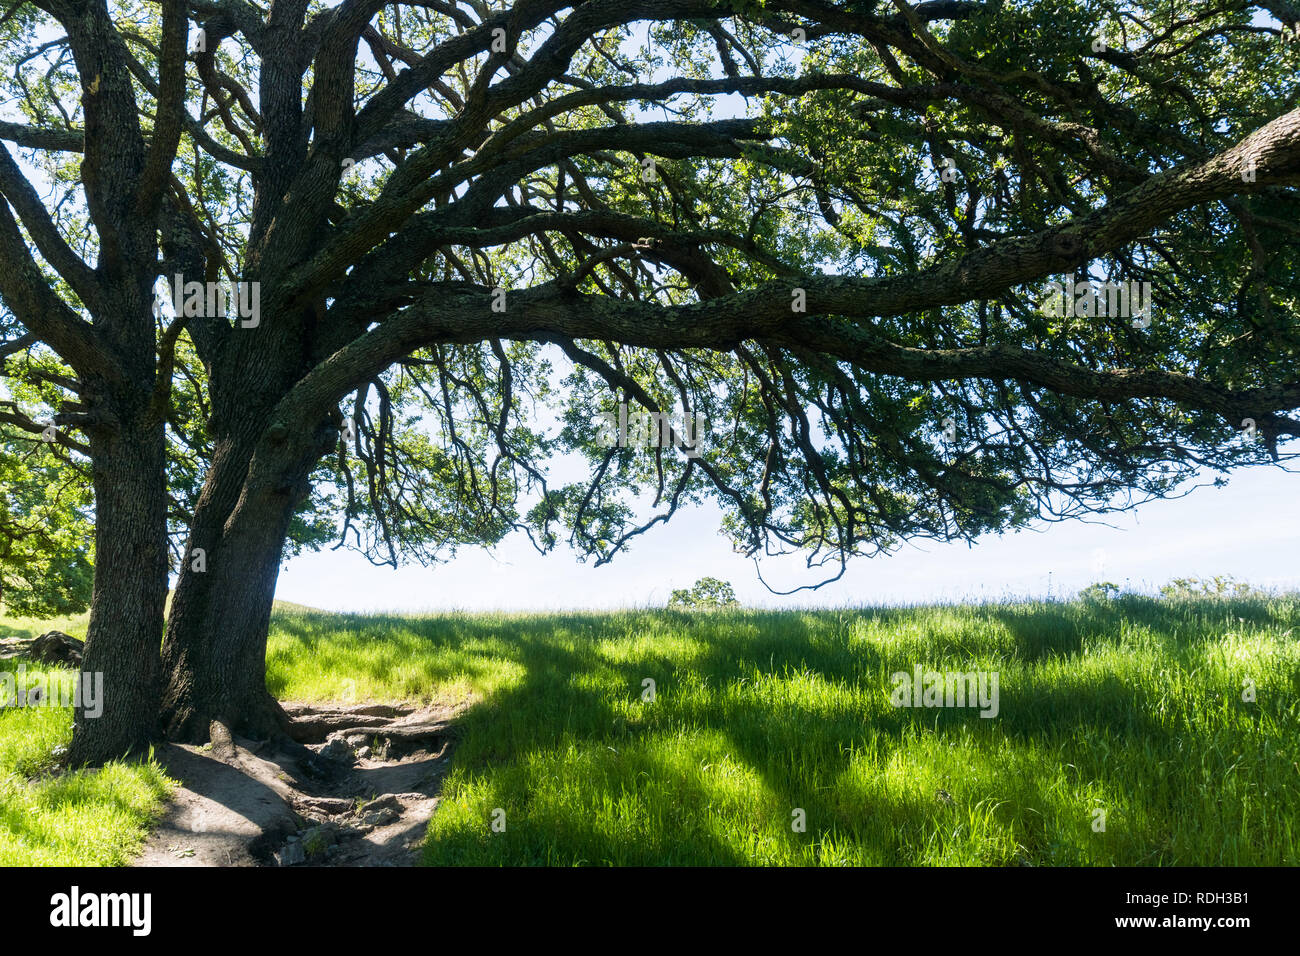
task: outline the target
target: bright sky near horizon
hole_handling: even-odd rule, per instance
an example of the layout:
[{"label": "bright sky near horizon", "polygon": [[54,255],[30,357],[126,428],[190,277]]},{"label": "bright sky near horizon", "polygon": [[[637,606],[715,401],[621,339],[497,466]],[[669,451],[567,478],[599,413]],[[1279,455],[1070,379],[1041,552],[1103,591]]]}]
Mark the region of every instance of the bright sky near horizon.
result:
[{"label": "bright sky near horizon", "polygon": [[[717,510],[688,509],[634,541],[632,549],[602,568],[581,564],[564,548],[540,557],[523,535],[512,535],[490,555],[483,549],[466,550],[450,562],[432,567],[375,567],[359,554],[343,550],[298,556],[285,564],[276,597],[324,609],[356,611],[491,610],[540,610],[663,606],[674,588],[688,587],[704,575],[730,581],[742,603],[751,606],[832,606],[888,604],[1070,594],[1100,579],[1151,593],[1174,577],[1229,574],[1263,588],[1300,591],[1300,475],[1265,466],[1235,473],[1225,488],[1201,487],[1182,499],[1149,502],[1134,511],[1104,516],[1106,525],[1073,521],[983,539],[973,546],[920,542],[887,557],[853,560],[842,579],[820,589],[782,597],[771,595],[758,580],[752,562],[732,553],[728,541],[719,535]],[[799,559],[765,562],[763,576],[780,590],[813,581]]]}]

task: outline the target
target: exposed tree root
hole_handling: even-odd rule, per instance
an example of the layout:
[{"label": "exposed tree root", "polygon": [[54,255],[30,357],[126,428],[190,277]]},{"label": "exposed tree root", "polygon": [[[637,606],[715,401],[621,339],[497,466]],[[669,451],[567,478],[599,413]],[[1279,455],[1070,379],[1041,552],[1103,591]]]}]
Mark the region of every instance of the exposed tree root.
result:
[{"label": "exposed tree root", "polygon": [[415,861],[454,746],[454,717],[467,701],[454,706],[434,706],[422,710],[384,705],[337,707],[288,705],[283,712],[292,720],[287,731],[260,743],[232,733],[223,720],[209,724],[210,746],[169,744],[159,756],[182,785],[170,810],[150,838],[136,866],[412,865]]}]

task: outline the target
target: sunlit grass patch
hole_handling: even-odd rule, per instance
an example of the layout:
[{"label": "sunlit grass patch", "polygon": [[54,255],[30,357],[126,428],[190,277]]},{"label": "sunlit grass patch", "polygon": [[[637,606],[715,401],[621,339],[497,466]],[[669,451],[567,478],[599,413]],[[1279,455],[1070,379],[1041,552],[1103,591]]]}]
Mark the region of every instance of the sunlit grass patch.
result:
[{"label": "sunlit grass patch", "polygon": [[[541,617],[498,617],[491,626],[510,645],[511,681],[485,696],[464,718],[464,740],[425,848],[429,863],[1090,865],[1293,864],[1299,861],[1300,771],[1288,750],[1297,729],[1298,644],[1286,633],[1300,618],[1294,599],[1216,602],[1130,599],[1095,605],[1080,602],[790,613],[723,611],[695,617],[656,611],[573,624]],[[961,708],[896,708],[889,703],[890,675],[916,666],[941,670],[998,672],[1001,712],[992,720]],[[431,617],[427,630],[454,658],[467,650],[466,634]],[[1242,700],[1242,679],[1251,674],[1259,694],[1254,701]],[[645,677],[654,680],[654,700],[643,699]],[[491,825],[500,809],[505,829]]]},{"label": "sunlit grass patch", "polygon": [[[57,771],[57,758],[72,736],[72,708],[50,706],[0,707],[0,866],[110,866],[127,864],[143,843],[150,823],[159,816],[173,785],[154,759],[113,762],[100,769],[63,773]],[[42,677],[49,686],[70,685],[76,675],[71,671],[26,667],[28,683]],[[0,666],[13,669],[16,662],[6,661]]]}]

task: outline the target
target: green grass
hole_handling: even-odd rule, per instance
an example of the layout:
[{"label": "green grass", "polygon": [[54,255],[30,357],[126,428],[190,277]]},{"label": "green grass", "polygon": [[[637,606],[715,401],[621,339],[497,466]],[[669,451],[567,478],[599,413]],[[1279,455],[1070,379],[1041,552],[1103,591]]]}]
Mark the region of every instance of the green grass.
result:
[{"label": "green grass", "polygon": [[[356,616],[278,606],[269,643],[267,684],[281,698],[307,700],[474,700],[462,719],[463,736],[424,850],[429,864],[1172,865],[1300,864],[1300,596],[1267,599],[1158,601],[1133,596],[1105,603],[1037,603],[808,612],[629,612],[520,615]],[[56,750],[70,738],[70,711],[58,708],[0,709],[0,864],[120,864],[131,858],[171,786],[152,761],[121,763],[91,773],[55,774]],[[1001,713],[986,720],[975,710],[892,707],[890,674],[918,665],[941,671],[997,671]],[[51,625],[81,635],[85,620],[40,623],[0,620],[0,633],[40,633]],[[641,700],[646,677],[657,684],[654,702]],[[791,829],[795,809],[804,810],[806,832]],[[1241,700],[1246,678],[1254,682],[1256,701]],[[1105,810],[1105,832],[1093,830],[1096,809]],[[504,810],[505,830],[491,828],[496,810]]]},{"label": "green grass", "polygon": [[[267,682],[279,697],[300,699],[392,699],[474,695],[442,803],[430,826],[424,859],[430,864],[1175,865],[1300,864],[1300,597],[1165,602],[1135,597],[1097,604],[1035,603],[854,611],[392,616],[354,616],[283,610],[273,621]],[[975,710],[894,708],[889,702],[890,675],[919,663],[928,669],[999,672],[1000,715],[984,720]],[[644,678],[657,683],[654,703],[641,701]],[[791,829],[795,808],[805,811],[806,833]],[[1256,701],[1241,700],[1245,679],[1254,681]],[[496,809],[504,810],[505,831],[491,828]],[[1105,810],[1105,832],[1094,831],[1096,809]]]},{"label": "green grass", "polygon": [[[173,784],[154,760],[115,762],[95,771],[56,773],[57,754],[70,740],[72,728],[71,707],[42,707],[26,708],[0,707],[0,866],[109,866],[127,864],[145,839],[149,825],[161,812]],[[76,636],[84,636],[85,616],[44,622],[0,618],[0,635],[35,636],[54,627]],[[41,678],[49,689],[71,687],[74,670],[44,668],[26,664],[24,684],[28,686]],[[18,661],[0,661],[0,670],[18,674]]]},{"label": "green grass", "polygon": [[45,619],[20,618],[0,615],[0,637],[34,638],[52,629],[60,630],[74,637],[84,640],[89,616],[88,612],[76,616]]}]

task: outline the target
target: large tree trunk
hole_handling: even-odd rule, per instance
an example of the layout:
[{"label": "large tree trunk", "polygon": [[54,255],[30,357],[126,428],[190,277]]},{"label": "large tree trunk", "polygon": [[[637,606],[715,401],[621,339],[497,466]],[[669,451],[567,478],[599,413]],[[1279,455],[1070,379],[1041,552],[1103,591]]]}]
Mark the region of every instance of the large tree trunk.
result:
[{"label": "large tree trunk", "polygon": [[266,640],[287,523],[288,508],[264,507],[230,529],[207,553],[207,570],[183,569],[172,604],[163,656],[167,685],[161,710],[169,738],[197,742],[207,741],[210,724],[216,719],[242,735],[267,739],[285,728],[284,714],[265,687]]},{"label": "large tree trunk", "polygon": [[160,652],[167,587],[167,549],[164,427],[141,420],[90,434],[96,508],[93,598],[82,670],[82,681],[102,673],[102,714],[88,717],[85,700],[75,711],[73,736],[67,757],[69,765],[97,764],[140,750],[158,735]]},{"label": "large tree trunk", "polygon": [[[281,557],[293,513],[309,491],[308,476],[329,438],[306,442],[309,451],[277,462],[270,476],[249,477],[250,443],[229,443],[217,452],[196,511],[190,547],[173,598],[162,655],[166,684],[162,705],[162,720],[169,739],[205,742],[214,719],[245,736],[264,739],[282,734],[289,720],[265,686],[266,641]],[[204,570],[199,570],[193,551],[202,547]]]}]

